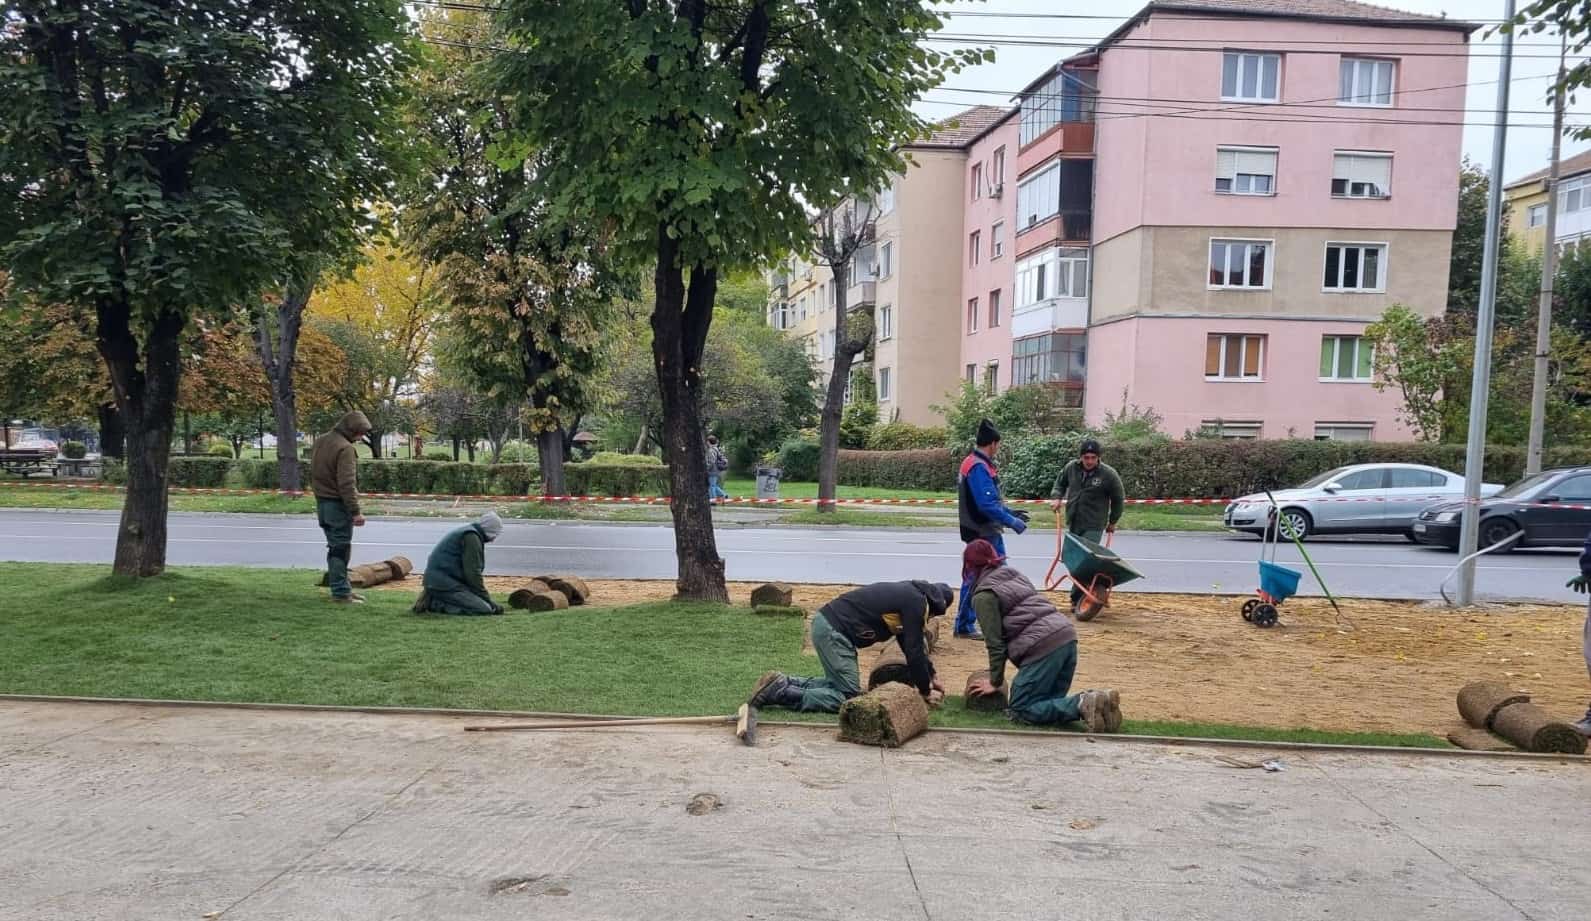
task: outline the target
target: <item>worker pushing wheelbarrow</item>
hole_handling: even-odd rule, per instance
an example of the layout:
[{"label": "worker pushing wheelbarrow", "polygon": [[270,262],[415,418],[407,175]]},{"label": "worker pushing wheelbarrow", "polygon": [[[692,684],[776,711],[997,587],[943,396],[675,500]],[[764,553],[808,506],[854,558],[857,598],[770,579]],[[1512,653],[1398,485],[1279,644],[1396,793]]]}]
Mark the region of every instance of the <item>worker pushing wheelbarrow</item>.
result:
[{"label": "worker pushing wheelbarrow", "polygon": [[[1046,575],[1045,586],[1047,591],[1057,591],[1069,580],[1080,594],[1073,611],[1079,621],[1091,621],[1109,605],[1111,593],[1117,586],[1144,577],[1109,547],[1062,529],[1057,530],[1057,553]],[[1057,578],[1056,569],[1064,564],[1064,572]]]}]

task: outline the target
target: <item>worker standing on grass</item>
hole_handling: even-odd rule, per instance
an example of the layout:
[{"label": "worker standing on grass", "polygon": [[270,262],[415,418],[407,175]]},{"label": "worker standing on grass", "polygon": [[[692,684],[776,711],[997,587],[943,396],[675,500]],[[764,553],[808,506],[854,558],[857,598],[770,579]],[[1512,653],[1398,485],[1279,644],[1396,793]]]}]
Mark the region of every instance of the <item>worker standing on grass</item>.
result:
[{"label": "worker standing on grass", "polygon": [[[1100,544],[1108,533],[1113,533],[1124,511],[1125,497],[1122,481],[1115,470],[1101,461],[1102,451],[1099,441],[1086,439],[1081,443],[1079,458],[1068,463],[1057,477],[1052,491],[1053,507],[1059,515],[1063,513],[1066,531]],[[1075,613],[1084,593],[1074,580],[1071,596],[1072,609]]]},{"label": "worker standing on grass", "polygon": [[773,706],[806,712],[837,712],[845,701],[862,693],[857,650],[895,637],[906,659],[913,685],[934,706],[944,693],[927,653],[925,635],[928,619],[945,614],[952,596],[948,584],[913,581],[875,583],[852,590],[824,605],[812,619],[811,642],[824,670],[824,678],[791,677],[779,672],[768,672],[758,682],[747,702],[754,708]]},{"label": "worker standing on grass", "polygon": [[[1019,535],[1026,530],[1029,515],[1026,511],[1008,509],[1004,504],[995,460],[1000,446],[1000,435],[991,420],[983,419],[976,430],[975,449],[962,462],[958,475],[958,507],[961,540],[967,544],[980,539],[987,540],[1004,556],[1003,530],[1009,527]],[[978,623],[971,607],[971,585],[964,580],[961,588],[956,616],[954,636],[981,639]]]},{"label": "worker standing on grass", "polygon": [[1116,732],[1122,724],[1118,691],[1111,690],[1086,690],[1074,695],[1069,693],[1077,662],[1077,635],[1075,625],[1019,572],[1005,564],[1005,558],[988,541],[978,540],[969,544],[964,552],[964,569],[974,584],[972,604],[982,627],[989,658],[989,677],[970,684],[969,693],[988,695],[999,693],[1004,683],[1005,667],[1008,660],[1020,669],[1010,687],[1008,714],[1017,721],[1039,725],[1058,725],[1082,720],[1091,732]]},{"label": "worker standing on grass", "polygon": [[504,613],[503,607],[495,603],[484,583],[485,545],[496,539],[503,531],[503,523],[495,512],[488,511],[473,523],[456,529],[444,536],[428,557],[424,574],[422,592],[412,608],[415,613],[428,612],[459,615],[495,615]]},{"label": "worker standing on grass", "polygon": [[[1567,586],[1580,593],[1586,593],[1591,582],[1591,534],[1588,533],[1579,562],[1580,575],[1569,581]],[[1583,653],[1589,676],[1591,674],[1591,602],[1588,602],[1587,617],[1583,632]],[[1583,718],[1571,725],[1582,735],[1591,738],[1591,706],[1589,706]]]},{"label": "worker standing on grass", "polygon": [[363,604],[364,598],[353,593],[348,574],[354,528],[366,524],[361,511],[357,486],[357,446],[371,431],[371,423],[361,411],[351,411],[344,415],[333,430],[316,438],[311,455],[311,480],[319,524],[327,539],[327,581],[333,602],[344,604]]}]

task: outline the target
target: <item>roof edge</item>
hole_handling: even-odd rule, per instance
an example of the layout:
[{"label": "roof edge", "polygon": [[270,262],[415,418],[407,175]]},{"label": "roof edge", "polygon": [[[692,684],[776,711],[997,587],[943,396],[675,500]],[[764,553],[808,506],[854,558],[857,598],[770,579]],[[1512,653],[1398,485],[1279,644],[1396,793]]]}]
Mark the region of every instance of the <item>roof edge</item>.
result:
[{"label": "roof edge", "polygon": [[1192,5],[1184,6],[1176,4],[1174,0],[1170,3],[1149,3],[1089,50],[1102,53],[1109,46],[1119,41],[1122,35],[1146,21],[1155,12],[1173,15],[1237,19],[1247,18],[1286,19],[1348,25],[1411,29],[1443,29],[1462,32],[1467,36],[1480,28],[1479,24],[1459,20],[1414,18],[1406,19],[1367,19],[1317,14],[1284,12],[1268,10],[1220,10]]}]

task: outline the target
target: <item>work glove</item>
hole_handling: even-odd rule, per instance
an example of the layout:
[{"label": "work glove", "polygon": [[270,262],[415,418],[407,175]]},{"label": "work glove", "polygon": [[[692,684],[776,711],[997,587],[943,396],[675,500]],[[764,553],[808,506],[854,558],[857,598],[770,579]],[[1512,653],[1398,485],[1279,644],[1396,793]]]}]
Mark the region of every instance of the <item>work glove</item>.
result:
[{"label": "work glove", "polygon": [[1012,530],[1019,535],[1025,532],[1028,527],[1025,517],[1020,517],[1014,516],[1014,522],[1012,526]]},{"label": "work glove", "polygon": [[1566,587],[1578,593],[1587,593],[1588,589],[1588,579],[1586,575],[1582,574],[1573,578],[1566,583]]},{"label": "work glove", "polygon": [[1012,512],[1013,516],[1025,523],[1029,522],[1031,518],[1031,514],[1027,510],[1017,509]]}]

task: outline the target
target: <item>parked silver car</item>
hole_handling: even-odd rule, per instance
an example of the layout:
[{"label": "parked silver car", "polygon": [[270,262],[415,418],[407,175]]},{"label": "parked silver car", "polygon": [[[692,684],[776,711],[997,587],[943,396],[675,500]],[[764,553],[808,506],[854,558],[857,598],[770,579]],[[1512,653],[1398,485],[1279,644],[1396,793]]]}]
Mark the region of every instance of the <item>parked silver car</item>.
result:
[{"label": "parked silver car", "polygon": [[[1412,535],[1412,523],[1429,506],[1463,497],[1464,476],[1432,467],[1409,464],[1364,464],[1337,468],[1321,474],[1295,488],[1272,491],[1285,532],[1303,538],[1313,534],[1378,533]],[[1228,505],[1223,516],[1226,527],[1238,532],[1262,534],[1266,527],[1269,502],[1264,493],[1239,498]],[[1482,497],[1490,497],[1504,489],[1501,484],[1483,484]]]}]

